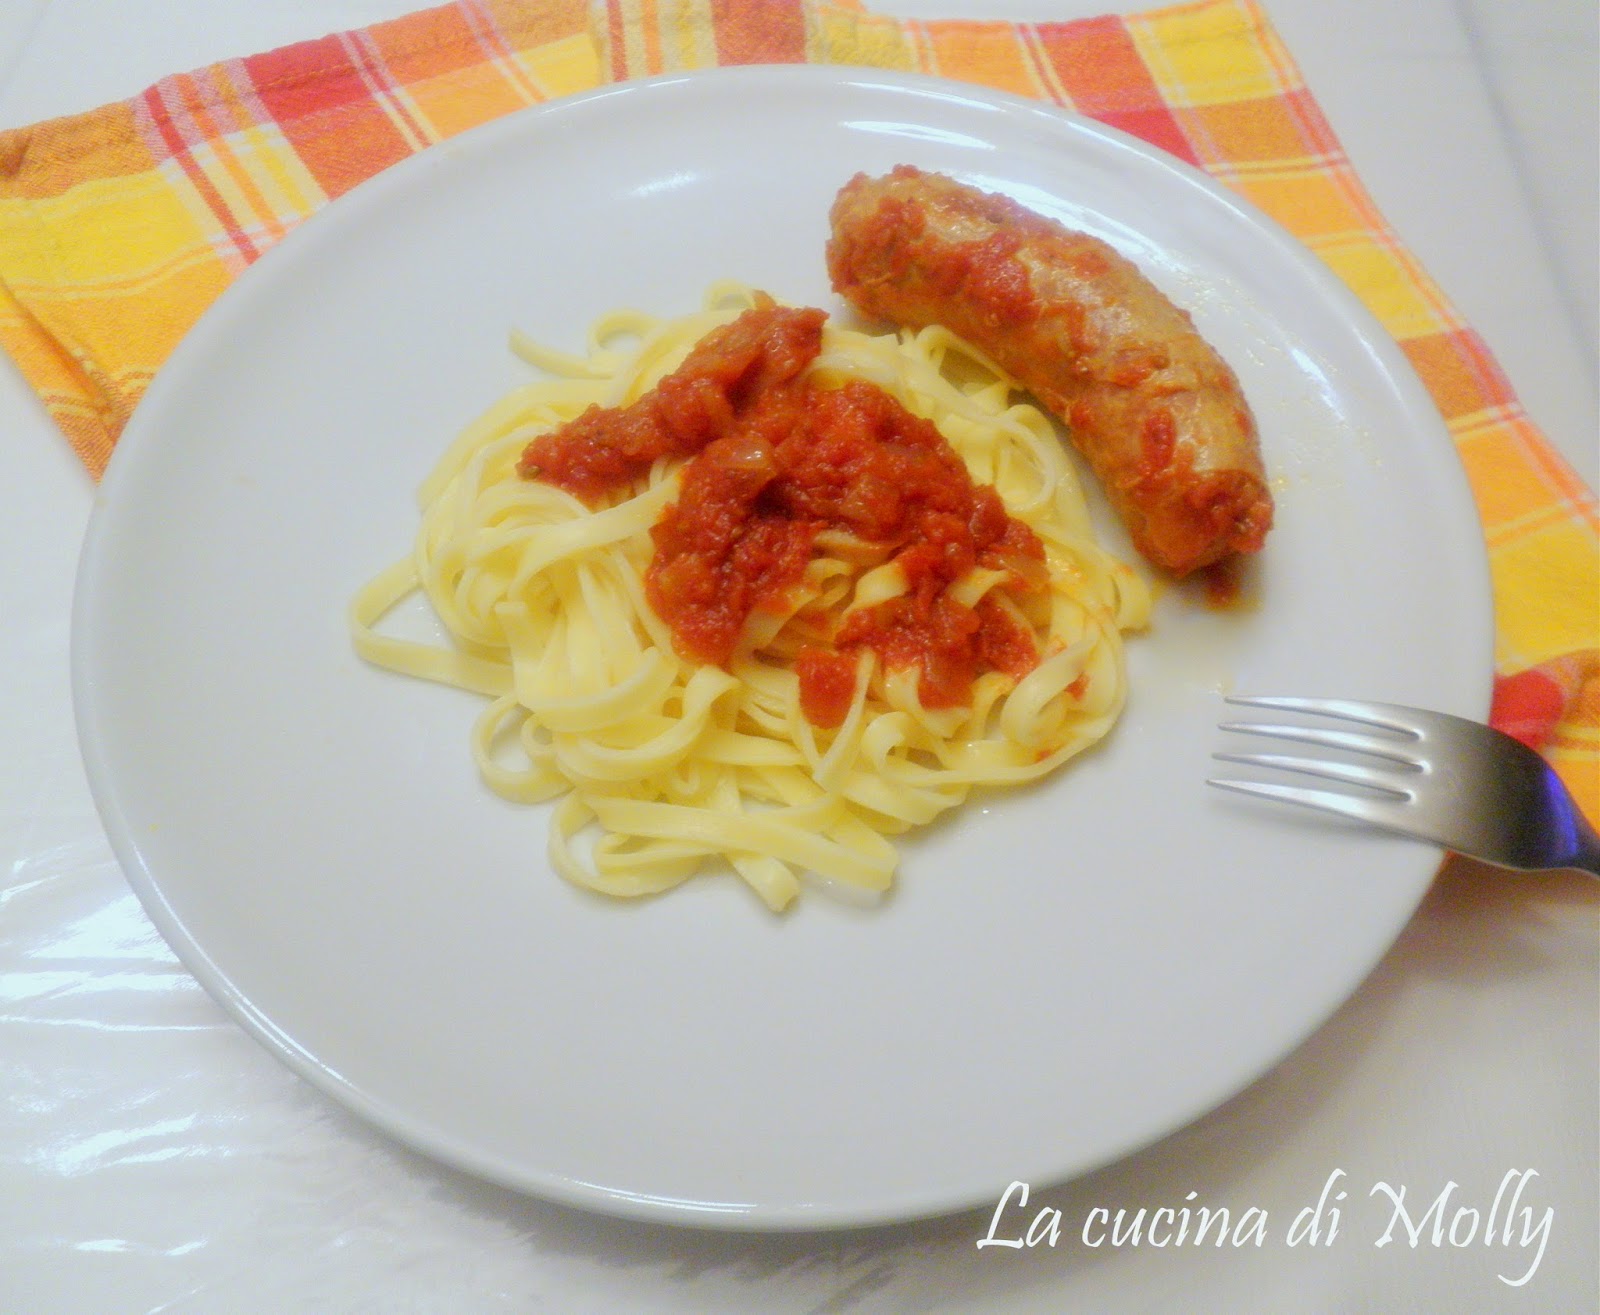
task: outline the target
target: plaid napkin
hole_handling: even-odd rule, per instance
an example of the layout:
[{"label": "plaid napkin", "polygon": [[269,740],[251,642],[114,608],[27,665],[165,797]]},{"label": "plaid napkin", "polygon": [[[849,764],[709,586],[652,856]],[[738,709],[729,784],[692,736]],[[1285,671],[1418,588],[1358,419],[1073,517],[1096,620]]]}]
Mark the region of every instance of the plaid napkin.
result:
[{"label": "plaid napkin", "polygon": [[312,212],[386,166],[455,133],[516,109],[616,80],[708,65],[804,61],[875,66],[938,74],[1056,103],[1144,138],[1237,190],[1296,234],[1350,285],[1396,338],[1431,391],[1456,441],[1484,521],[1498,610],[1494,722],[1544,751],[1593,817],[1600,818],[1600,531],[1594,498],[1530,423],[1490,354],[1376,212],[1285,48],[1252,0],[1207,0],[1134,14],[1055,23],[892,20],[842,0],[462,0],[384,23],[169,77],[129,101],[0,134],[0,339],[92,473],[99,474],[138,399],[173,346],[233,277]]}]

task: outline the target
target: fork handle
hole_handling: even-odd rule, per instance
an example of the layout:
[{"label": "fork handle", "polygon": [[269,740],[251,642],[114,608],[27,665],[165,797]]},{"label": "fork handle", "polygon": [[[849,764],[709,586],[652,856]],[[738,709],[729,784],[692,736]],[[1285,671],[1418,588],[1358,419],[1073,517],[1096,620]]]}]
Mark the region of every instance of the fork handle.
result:
[{"label": "fork handle", "polygon": [[1600,877],[1600,839],[1581,813],[1574,806],[1571,812],[1573,828],[1571,861],[1564,866]]}]

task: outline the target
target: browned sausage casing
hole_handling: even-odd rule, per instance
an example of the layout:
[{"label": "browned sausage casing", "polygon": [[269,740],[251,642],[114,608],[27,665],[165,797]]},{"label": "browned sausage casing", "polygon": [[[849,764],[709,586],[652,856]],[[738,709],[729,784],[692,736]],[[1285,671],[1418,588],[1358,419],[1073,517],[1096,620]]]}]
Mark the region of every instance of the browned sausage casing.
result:
[{"label": "browned sausage casing", "polygon": [[940,323],[993,357],[1064,422],[1144,557],[1179,576],[1233,554],[1258,551],[1272,521],[1272,500],[1263,472],[1255,423],[1233,371],[1197,333],[1188,317],[1126,259],[1097,238],[1066,229],[1004,197],[986,194],[936,174],[901,165],[882,179],[858,175],[842,189],[832,209],[827,257],[832,286],[864,314],[915,327]]}]

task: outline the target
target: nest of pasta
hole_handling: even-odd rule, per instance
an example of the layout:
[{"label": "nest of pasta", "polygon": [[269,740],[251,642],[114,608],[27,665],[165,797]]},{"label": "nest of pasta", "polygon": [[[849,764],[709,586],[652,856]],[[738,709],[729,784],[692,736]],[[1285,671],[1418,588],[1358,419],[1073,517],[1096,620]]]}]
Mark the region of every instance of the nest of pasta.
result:
[{"label": "nest of pasta", "polygon": [[[698,389],[691,420],[667,418],[659,446],[610,432],[580,452],[574,438],[617,416],[650,412],[707,357],[706,343],[727,344],[775,303],[743,285],[718,285],[696,313],[669,320],[618,310],[593,325],[586,353],[572,357],[519,339],[512,344],[545,376],[507,395],[461,434],[420,489],[422,519],[413,552],[365,586],[351,605],[354,644],[374,664],[485,695],[470,741],[482,779],[500,796],[527,803],[556,800],[549,831],[550,864],[569,881],[612,897],[667,891],[710,864],[728,864],[775,911],[791,904],[807,876],[873,893],[889,889],[898,863],[893,837],[961,805],[971,792],[1046,776],[1107,734],[1125,702],[1122,633],[1145,624],[1150,601],[1139,576],[1096,543],[1078,477],[1052,423],[991,360],[941,327],[873,335],[814,318],[815,345],[774,384],[768,364],[724,370],[723,404]],[[437,647],[383,634],[380,619],[420,591],[451,638]],[[790,394],[762,403],[757,375]]]}]

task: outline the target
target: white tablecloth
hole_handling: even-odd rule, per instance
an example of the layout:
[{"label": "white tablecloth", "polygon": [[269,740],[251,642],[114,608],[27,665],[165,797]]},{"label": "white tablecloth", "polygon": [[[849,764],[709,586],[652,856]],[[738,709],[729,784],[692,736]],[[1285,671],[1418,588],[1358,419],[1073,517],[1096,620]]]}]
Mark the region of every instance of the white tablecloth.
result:
[{"label": "white tablecloth", "polygon": [[[1017,1239],[1042,1207],[1060,1212],[1060,1234],[1031,1247],[985,1246],[991,1213],[842,1234],[745,1237],[618,1222],[519,1197],[439,1167],[378,1135],[290,1074],[222,1015],[155,934],[113,861],[88,796],[75,745],[67,676],[71,577],[95,490],[10,364],[0,367],[0,485],[7,493],[0,612],[0,862],[0,1309],[8,1312],[261,1311],[890,1311],[1475,1312],[1595,1310],[1600,1046],[1600,884],[1571,876],[1509,878],[1458,864],[1441,879],[1389,955],[1345,1008],[1270,1075],[1197,1124],[1111,1168],[1008,1208],[995,1236]],[[1596,57],[1593,6],[1581,0],[1504,7],[1489,0],[1272,0],[1268,9],[1381,208],[1497,354],[1534,418],[1592,484],[1596,478]],[[0,126],[11,127],[129,95],[167,73],[406,12],[409,0],[12,0],[0,9]],[[1166,1230],[1132,1232],[1138,1209],[1225,1207],[1237,1226],[1224,1245],[1156,1245]],[[1061,18],[1103,11],[1103,3],[881,4],[893,12]],[[1289,1246],[1290,1224],[1321,1199],[1320,1232]],[[1415,1240],[1394,1218],[1401,1189],[1413,1224],[1443,1194]]]}]

